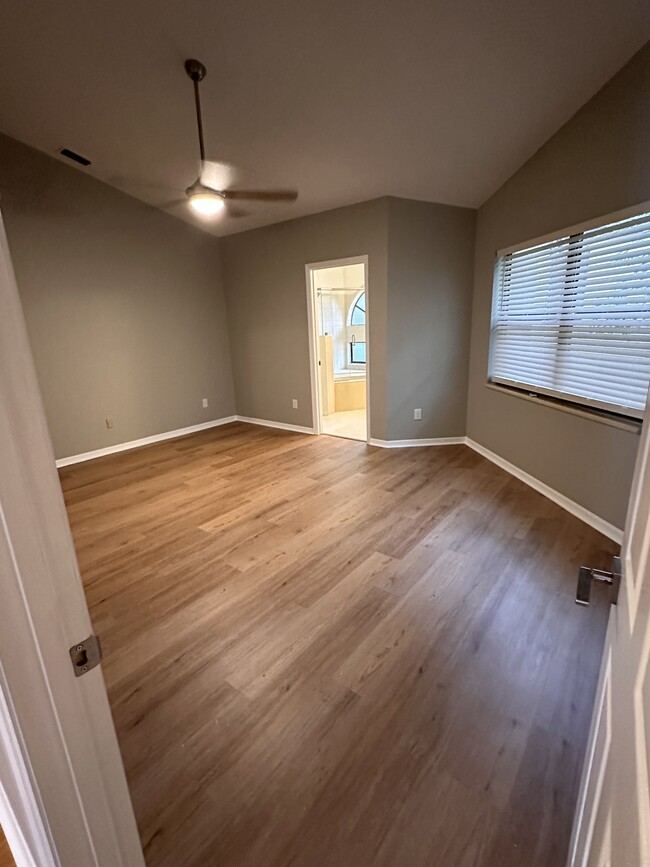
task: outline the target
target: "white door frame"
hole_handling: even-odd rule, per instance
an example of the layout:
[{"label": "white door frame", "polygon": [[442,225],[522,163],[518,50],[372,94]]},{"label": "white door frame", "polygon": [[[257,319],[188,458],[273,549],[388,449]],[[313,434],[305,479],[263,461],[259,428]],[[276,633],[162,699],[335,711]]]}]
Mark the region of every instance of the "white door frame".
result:
[{"label": "white door frame", "polygon": [[318,332],[316,318],[316,288],[313,277],[314,271],[357,264],[364,264],[364,284],[366,296],[366,322],[365,326],[366,346],[366,442],[370,443],[371,435],[370,363],[370,334],[368,264],[368,255],[357,256],[305,264],[307,298],[311,386],[313,429],[315,434],[322,434],[322,421],[320,391],[318,372]]},{"label": "white door frame", "polygon": [[0,593],[2,620],[0,631],[0,820],[18,867],[145,867],[142,852],[100,666],[76,678],[68,649],[93,633],[73,544],[4,229],[0,218],[0,479]]}]

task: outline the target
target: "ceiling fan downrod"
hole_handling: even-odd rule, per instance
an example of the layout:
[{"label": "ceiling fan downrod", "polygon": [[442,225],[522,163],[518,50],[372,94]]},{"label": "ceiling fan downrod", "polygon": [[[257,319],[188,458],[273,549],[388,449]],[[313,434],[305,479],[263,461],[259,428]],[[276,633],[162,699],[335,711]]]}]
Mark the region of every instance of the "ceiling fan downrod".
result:
[{"label": "ceiling fan downrod", "polygon": [[205,66],[199,61],[195,59],[187,59],[184,64],[187,75],[192,80],[194,88],[195,103],[200,151],[201,166],[205,161],[205,152],[199,86],[200,81],[205,77],[207,71]]},{"label": "ceiling fan downrod", "polygon": [[[199,174],[195,182],[184,191],[190,206],[203,217],[212,217],[224,209],[226,201],[235,200],[242,200],[266,202],[294,202],[299,194],[293,190],[257,190],[219,189],[203,181],[204,171],[206,164],[203,126],[199,86],[206,74],[206,66],[196,59],[187,59],[184,64],[186,73],[193,83],[200,154],[200,167]],[[236,209],[232,209],[231,215],[236,215]]]}]

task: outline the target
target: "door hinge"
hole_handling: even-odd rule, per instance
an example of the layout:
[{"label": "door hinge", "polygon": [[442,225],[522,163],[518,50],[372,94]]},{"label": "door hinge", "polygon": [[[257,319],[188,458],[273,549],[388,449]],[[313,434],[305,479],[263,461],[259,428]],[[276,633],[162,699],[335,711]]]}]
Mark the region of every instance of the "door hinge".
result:
[{"label": "door hinge", "polygon": [[72,646],[69,651],[75,676],[79,677],[96,667],[102,661],[102,651],[100,641],[98,636],[91,634],[88,638],[83,641]]},{"label": "door hinge", "polygon": [[592,579],[610,585],[610,604],[617,604],[621,580],[621,560],[619,556],[614,556],[613,570],[610,572],[603,570],[583,566],[579,568],[579,573],[576,597],[576,603],[580,605],[589,606]]}]

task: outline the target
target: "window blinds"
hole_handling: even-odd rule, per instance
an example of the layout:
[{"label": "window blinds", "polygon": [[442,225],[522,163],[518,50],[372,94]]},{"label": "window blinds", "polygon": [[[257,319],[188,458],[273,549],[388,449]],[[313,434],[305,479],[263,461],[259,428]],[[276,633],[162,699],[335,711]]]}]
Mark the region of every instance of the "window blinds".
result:
[{"label": "window blinds", "polygon": [[642,417],[650,379],[650,213],[587,230],[500,256],[496,262],[492,317],[489,380],[636,417]]}]

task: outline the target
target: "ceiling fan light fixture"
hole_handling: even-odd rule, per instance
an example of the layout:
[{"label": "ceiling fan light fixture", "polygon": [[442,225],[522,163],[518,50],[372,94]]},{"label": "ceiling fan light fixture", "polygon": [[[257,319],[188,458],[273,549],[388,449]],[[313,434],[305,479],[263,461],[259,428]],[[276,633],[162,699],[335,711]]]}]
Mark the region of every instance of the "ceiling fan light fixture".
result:
[{"label": "ceiling fan light fixture", "polygon": [[198,214],[203,217],[213,217],[220,213],[225,207],[225,202],[223,197],[217,192],[198,184],[186,190],[190,207]]}]

